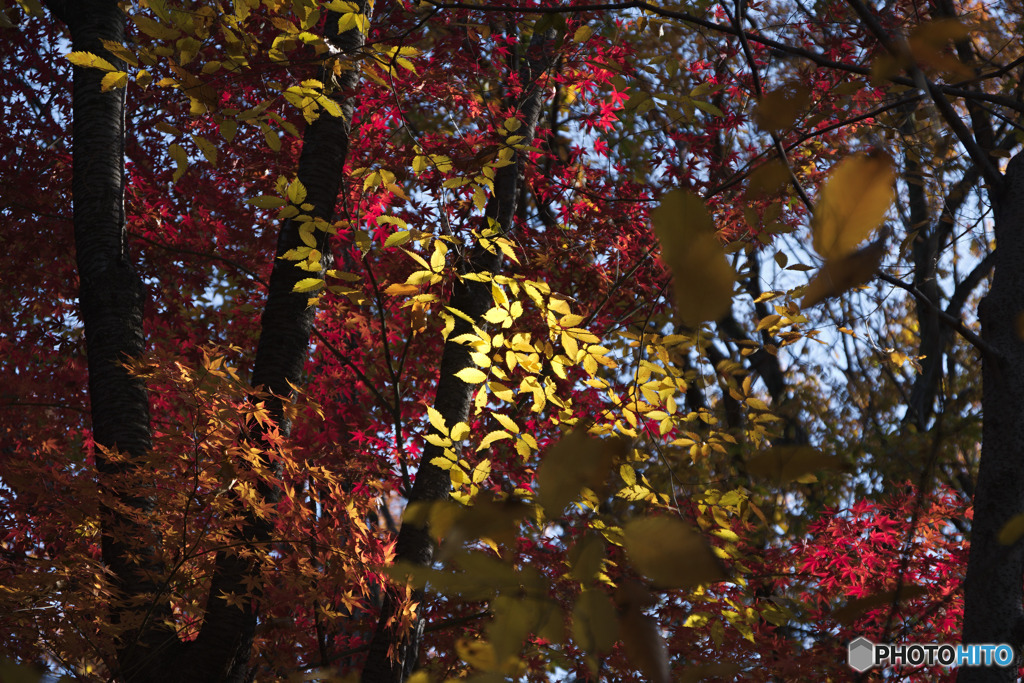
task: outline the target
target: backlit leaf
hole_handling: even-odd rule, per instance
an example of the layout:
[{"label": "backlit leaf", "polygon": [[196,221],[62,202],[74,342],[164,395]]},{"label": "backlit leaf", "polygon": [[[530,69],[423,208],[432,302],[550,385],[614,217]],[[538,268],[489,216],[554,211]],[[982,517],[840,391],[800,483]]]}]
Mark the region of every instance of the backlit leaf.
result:
[{"label": "backlit leaf", "polygon": [[813,306],[828,298],[836,296],[870,281],[877,272],[886,250],[884,239],[869,244],[865,247],[850,254],[827,260],[820,270],[808,284],[801,305],[805,307]]},{"label": "backlit leaf", "polygon": [[659,207],[652,212],[651,219],[662,249],[662,258],[672,271],[676,305],[680,318],[688,325],[695,326],[704,321],[718,319],[726,313],[731,305],[735,273],[726,258],[724,250],[714,232],[714,224],[702,201],[688,191],[676,190],[664,196]]},{"label": "backlit leaf", "polygon": [[467,384],[479,384],[486,380],[487,376],[484,372],[476,368],[465,368],[455,373],[455,376]]},{"label": "backlit leaf", "polygon": [[65,58],[75,66],[100,69],[104,71],[111,72],[119,71],[115,66],[105,59],[89,52],[70,52]]},{"label": "backlit leaf", "polygon": [[827,260],[836,259],[849,254],[881,224],[893,201],[894,166],[889,156],[883,153],[853,155],[843,160],[833,168],[819,194],[811,224],[812,228],[814,249]]},{"label": "backlit leaf", "polygon": [[305,278],[296,283],[293,291],[298,292],[305,292],[318,290],[324,287],[325,281],[318,278]]},{"label": "backlit leaf", "polygon": [[748,461],[746,467],[748,472],[752,475],[771,479],[779,483],[787,483],[798,479],[814,472],[825,469],[837,470],[842,468],[842,462],[839,458],[827,455],[812,446],[776,446],[757,454]]},{"label": "backlit leaf", "polygon": [[680,519],[666,516],[634,518],[623,527],[623,539],[627,554],[633,566],[657,586],[667,588],[692,588],[698,585],[722,581],[727,578],[721,564],[704,538]]},{"label": "backlit leaf", "polygon": [[112,89],[119,88],[123,88],[127,85],[128,79],[128,73],[121,71],[114,71],[104,75],[101,81],[101,91],[106,92]]}]

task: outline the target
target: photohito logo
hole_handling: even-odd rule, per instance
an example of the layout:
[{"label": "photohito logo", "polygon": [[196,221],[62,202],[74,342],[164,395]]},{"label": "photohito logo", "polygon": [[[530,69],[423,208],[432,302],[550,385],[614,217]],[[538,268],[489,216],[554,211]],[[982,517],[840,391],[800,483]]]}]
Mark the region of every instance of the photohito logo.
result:
[{"label": "photohito logo", "polygon": [[914,666],[939,664],[946,667],[963,666],[973,667],[990,666],[1010,667],[1015,659],[1012,647],[1006,644],[927,644],[917,643],[895,644],[876,644],[863,637],[858,637],[848,644],[848,662],[850,667],[859,672],[863,672],[875,666],[891,666],[904,664]]}]

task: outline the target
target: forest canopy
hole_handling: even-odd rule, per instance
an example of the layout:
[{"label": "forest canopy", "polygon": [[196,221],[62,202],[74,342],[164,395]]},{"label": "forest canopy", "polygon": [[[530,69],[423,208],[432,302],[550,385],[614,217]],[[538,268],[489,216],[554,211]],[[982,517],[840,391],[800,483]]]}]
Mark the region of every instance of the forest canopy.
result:
[{"label": "forest canopy", "polygon": [[[1024,648],[1024,237],[1024,213],[1022,8],[1013,2],[965,0],[775,0],[446,2],[441,0],[0,0],[0,101],[6,133],[0,141],[0,378],[0,679],[138,681],[741,681],[849,679],[848,642],[1003,643]],[[863,674],[891,680],[1017,681],[1019,668],[897,665]]]}]

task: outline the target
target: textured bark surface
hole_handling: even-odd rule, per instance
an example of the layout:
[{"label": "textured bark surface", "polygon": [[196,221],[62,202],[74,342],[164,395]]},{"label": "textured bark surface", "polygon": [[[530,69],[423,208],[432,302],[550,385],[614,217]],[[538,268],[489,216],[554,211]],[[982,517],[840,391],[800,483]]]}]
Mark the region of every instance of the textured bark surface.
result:
[{"label": "textured bark surface", "polygon": [[[258,617],[258,595],[244,610],[230,605],[219,597],[222,593],[247,594],[249,581],[261,572],[260,554],[271,537],[272,523],[247,512],[247,522],[242,532],[246,553],[218,553],[202,629],[191,650],[183,680],[212,680],[239,683],[250,678],[249,659]],[[290,424],[284,417],[284,400],[293,394],[290,385],[302,384],[316,309],[308,305],[309,294],[293,292],[294,284],[312,274],[297,267],[296,262],[277,258],[291,249],[302,246],[298,222],[288,219],[281,225],[251,381],[253,386],[270,391],[275,396],[266,403],[283,436],[290,432]],[[342,183],[354,107],[352,93],[357,84],[358,73],[353,67],[335,78],[330,66],[323,67],[318,79],[336,86],[331,95],[344,113],[340,119],[321,110],[321,116],[305,129],[297,176],[307,190],[306,202],[314,206],[308,215],[332,222]],[[331,12],[326,21],[326,40],[342,54],[349,54],[363,46],[365,36],[356,29],[337,34],[339,14]],[[315,232],[325,269],[329,262],[326,232]],[[266,500],[276,500],[275,490],[263,485],[257,489]],[[262,434],[254,433],[249,437],[257,443]]]},{"label": "textured bark surface", "polygon": [[[124,89],[101,93],[102,70],[74,68],[74,163],[73,196],[75,238],[80,281],[80,302],[88,353],[91,409],[95,443],[123,454],[128,458],[97,458],[101,484],[117,496],[120,479],[151,446],[148,400],[144,383],[127,372],[123,362],[141,356],[145,348],[142,324],[144,289],[127,256],[124,204]],[[126,539],[146,538],[144,518],[152,506],[146,499],[120,494],[134,514],[102,510],[103,556],[125,600],[147,598],[132,611],[112,604],[112,621],[127,625],[119,646],[117,681],[243,681],[251,678],[249,660],[257,619],[255,604],[244,610],[231,607],[218,597],[222,591],[246,594],[245,580],[259,573],[258,553],[219,554],[202,629],[195,642],[184,644],[162,623],[166,608],[156,585],[139,571],[153,554],[151,548],[128,547]],[[295,282],[311,275],[288,261],[275,259],[251,383],[286,398],[291,392],[289,385],[301,383],[316,311],[307,305],[307,295],[292,293]],[[332,220],[343,177],[353,107],[350,95],[358,79],[354,68],[337,77],[325,69],[320,80],[337,84],[332,96],[343,109],[343,119],[324,114],[305,130],[298,172],[316,217]],[[52,0],[46,5],[70,29],[74,50],[97,54],[123,69],[123,64],[103,48],[102,39],[124,43],[125,18],[115,0],[63,2]],[[338,14],[327,20],[328,42],[343,54],[362,47],[364,36],[356,30],[336,34]],[[290,220],[281,225],[276,256],[302,244],[296,223]],[[251,544],[269,539],[270,524],[251,515],[242,535]],[[268,401],[270,412],[286,434],[290,426],[283,419],[283,399]],[[318,248],[326,254],[327,234],[317,233]],[[141,557],[141,563],[128,561],[129,550]],[[261,494],[272,499],[270,487],[262,487]]]},{"label": "textured bark surface", "polygon": [[[365,683],[399,683],[407,678],[416,667],[425,622],[420,617],[409,634],[398,634],[389,622],[397,612],[399,605],[393,593],[388,592],[385,598],[361,679]],[[468,346],[449,341],[444,345],[434,406],[448,426],[467,420],[475,387],[454,376],[461,370],[474,367]],[[533,36],[519,76],[524,89],[518,108],[523,120],[518,133],[524,136],[522,144],[529,145],[533,140],[546,91],[538,80],[551,67],[548,44],[553,37],[552,33]],[[511,231],[524,174],[524,161],[517,153],[515,163],[498,170],[495,180],[495,192],[486,207],[484,225],[495,225],[502,235]],[[429,444],[424,448],[408,503],[436,501],[448,498],[451,490],[450,473],[431,464],[432,459],[443,456],[443,448]],[[427,528],[406,523],[402,525],[396,544],[396,560],[427,566],[433,561],[434,545]],[[491,307],[491,283],[462,279],[454,287],[449,305],[476,321]],[[475,245],[459,264],[460,273],[498,273],[501,265],[501,252],[494,253]],[[472,324],[457,317],[449,340],[472,331]],[[421,604],[425,595],[415,591],[413,599]]]},{"label": "textured bark surface", "polygon": [[[145,349],[143,327],[144,287],[128,256],[125,218],[124,121],[124,89],[101,92],[102,70],[73,67],[73,160],[72,203],[81,319],[84,327],[87,351],[91,421],[95,442],[111,454],[97,453],[98,486],[117,503],[100,509],[102,559],[112,574],[116,596],[110,606],[112,622],[124,628],[117,643],[117,675],[124,680],[161,680],[159,663],[164,656],[173,656],[179,644],[174,633],[162,624],[168,610],[157,581],[143,573],[148,570],[160,575],[145,519],[153,506],[147,499],[125,489],[124,480],[151,447],[148,398],[144,382],[130,374],[124,364],[141,356]],[[115,0],[83,0],[76,2],[49,2],[48,7],[70,30],[73,50],[99,54],[119,68],[124,64],[104,49],[102,39],[123,43],[126,20]]]},{"label": "textured bark surface", "polygon": [[[1008,546],[998,543],[997,536],[1008,520],[1024,511],[1024,343],[1018,331],[1018,319],[1024,312],[1024,155],[1019,154],[1009,162],[1001,194],[994,198],[996,244],[994,274],[990,290],[980,306],[983,338],[993,351],[983,359],[983,442],[974,505],[970,553],[966,580],[963,640],[967,643],[1011,643],[1020,655],[1024,632],[1024,616],[1022,586],[1024,579],[1024,542],[1020,541]],[[964,668],[959,669],[959,683],[1003,683],[1017,680],[1017,667]]]}]

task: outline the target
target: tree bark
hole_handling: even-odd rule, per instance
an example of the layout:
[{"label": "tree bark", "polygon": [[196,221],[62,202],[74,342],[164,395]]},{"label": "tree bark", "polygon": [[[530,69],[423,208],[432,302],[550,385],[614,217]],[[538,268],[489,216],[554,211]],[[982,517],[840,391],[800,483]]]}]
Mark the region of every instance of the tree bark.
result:
[{"label": "tree bark", "polygon": [[[128,255],[125,216],[124,121],[125,89],[101,90],[102,70],[74,66],[73,70],[73,158],[72,203],[81,318],[85,331],[91,418],[100,491],[104,499],[100,511],[102,561],[112,572],[115,596],[110,605],[110,621],[122,629],[116,641],[115,675],[125,680],[159,680],[154,665],[179,645],[174,632],[163,624],[170,611],[160,596],[159,569],[146,520],[153,502],[125,484],[151,446],[148,397],[144,381],[130,373],[125,364],[140,358],[146,349],[143,330],[144,287]],[[115,0],[80,0],[76,2],[47,2],[49,10],[69,28],[73,50],[98,54],[122,70],[125,65],[104,48],[102,40],[124,43],[125,17]]]},{"label": "tree bark", "polygon": [[[1024,513],[1024,362],[1024,343],[1018,331],[1019,318],[1024,312],[1024,155],[1018,154],[1009,163],[1002,187],[993,198],[996,241],[994,274],[990,290],[979,308],[983,338],[993,351],[983,357],[983,443],[975,496],[970,551],[965,588],[963,639],[964,643],[1010,643],[1019,657],[1024,639],[1024,615],[1022,585],[1024,581],[1024,542],[1018,540],[1009,546],[999,543],[998,534],[1012,517]],[[1007,683],[1017,680],[1017,666],[1007,668],[960,668],[958,683]]]},{"label": "tree bark", "polygon": [[[212,680],[236,683],[251,679],[249,660],[257,623],[260,596],[255,594],[242,610],[221,599],[223,593],[250,594],[249,586],[263,568],[260,557],[272,537],[273,523],[246,511],[246,523],[241,533],[245,552],[218,552],[202,629],[189,654],[188,674],[181,680]],[[291,386],[302,384],[316,310],[308,305],[309,294],[292,291],[298,281],[315,275],[280,257],[289,250],[302,246],[299,222],[287,218],[280,230],[251,381],[253,387],[272,392],[266,405],[282,436],[288,436],[291,426],[284,413],[285,401],[294,394]],[[335,118],[322,109],[319,117],[305,129],[297,176],[308,192],[305,202],[314,205],[307,215],[333,222],[348,151],[354,105],[352,93],[358,82],[358,71],[352,67],[335,76],[329,63],[320,70],[319,81],[334,88],[330,95],[339,105],[344,116]],[[337,28],[340,14],[331,11],[325,23],[325,40],[341,55],[349,55],[364,45],[364,35],[355,28],[338,35]],[[330,262],[327,232],[314,232],[325,269]],[[277,489],[265,484],[258,487],[259,494],[268,501],[277,501]],[[258,444],[263,433],[254,432],[247,437]],[[360,10],[368,11],[364,0]]]},{"label": "tree bark", "polygon": [[[391,623],[400,606],[399,599],[390,590],[385,596],[375,632],[361,677],[362,683],[402,683],[416,667],[425,621],[419,617],[409,633],[397,633]],[[449,427],[468,418],[475,387],[454,376],[461,370],[474,366],[467,345],[447,341],[443,348],[434,406]],[[551,65],[549,46],[554,32],[546,32],[532,37],[519,74],[524,93],[519,102],[522,124],[517,133],[524,137],[520,144],[530,145],[534,137],[544,98],[544,86],[538,81]],[[502,236],[512,231],[519,189],[524,179],[524,158],[517,152],[513,164],[500,168],[496,174],[494,192],[485,209],[484,226],[494,225]],[[419,462],[415,479],[408,504],[445,500],[451,495],[450,473],[432,464],[432,459],[443,456],[443,448],[427,443]],[[403,523],[396,544],[396,560],[427,566],[433,561],[434,545],[427,527]],[[460,278],[454,287],[450,305],[476,322],[491,307],[490,283]],[[459,274],[499,272],[502,260],[501,251],[495,247],[493,252],[475,244],[459,264]],[[449,340],[472,331],[472,324],[457,316]],[[422,591],[415,591],[412,600],[422,603],[425,597]]]}]

